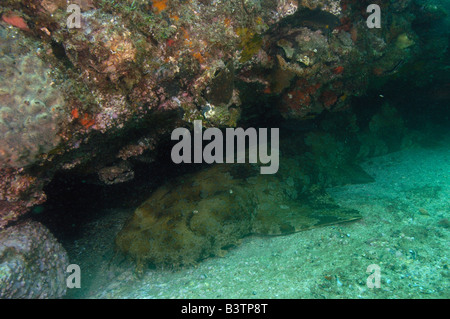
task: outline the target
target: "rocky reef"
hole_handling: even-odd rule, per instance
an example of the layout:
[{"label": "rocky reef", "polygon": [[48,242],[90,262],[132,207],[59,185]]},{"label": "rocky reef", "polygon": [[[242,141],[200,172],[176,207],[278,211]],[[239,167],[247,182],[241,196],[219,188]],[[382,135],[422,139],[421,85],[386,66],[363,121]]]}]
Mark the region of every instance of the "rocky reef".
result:
[{"label": "rocky reef", "polygon": [[68,265],[68,261],[67,254],[62,246],[56,240],[47,228],[36,222],[27,221],[0,231],[0,296],[3,298],[11,298],[18,299],[31,298],[35,299],[60,298],[66,293],[66,281],[65,270]]},{"label": "rocky reef", "polygon": [[[448,99],[445,69],[438,67],[448,59],[448,37],[436,29],[446,17],[445,7],[418,0],[388,0],[366,1],[344,0],[239,0],[219,1],[197,0],[187,1],[165,0],[73,0],[80,10],[69,10],[66,0],[4,0],[0,9],[0,161],[0,228],[10,233],[17,223],[27,219],[32,208],[46,201],[45,187],[58,174],[73,174],[94,183],[111,186],[134,180],[136,166],[153,164],[167,147],[171,131],[177,127],[192,127],[193,120],[202,120],[205,126],[222,128],[265,124],[271,126],[294,120],[293,137],[301,141],[301,150],[310,150],[297,155],[309,170],[300,178],[320,188],[344,180],[369,179],[348,164],[349,159],[378,155],[408,144],[403,124],[388,102],[381,110],[360,112],[370,120],[363,120],[351,114],[354,101],[368,92],[382,88],[389,90],[388,82],[425,88],[429,98]],[[382,28],[369,29],[366,23],[369,14],[366,9],[373,1],[382,7]],[[299,133],[295,130],[311,120],[319,119],[329,113],[336,123],[322,122],[320,130]],[[349,136],[360,146],[349,149],[341,143]],[[189,263],[212,252],[197,252],[195,256],[183,256]],[[252,228],[242,223],[243,230],[236,233],[236,239]],[[389,133],[395,131],[403,142],[393,142]],[[223,243],[211,247],[216,254]],[[163,262],[144,253],[146,259]],[[182,263],[174,257],[166,263]],[[46,296],[61,296],[60,291]],[[232,204],[239,210],[239,201]]]},{"label": "rocky reef", "polygon": [[[1,94],[2,165],[2,203],[1,222],[2,227],[45,199],[42,188],[58,170],[76,170],[87,173],[99,172],[100,182],[107,167],[127,165],[128,176],[114,181],[129,180],[132,175],[132,159],[148,161],[160,140],[174,128],[202,118],[206,126],[233,127],[258,114],[249,103],[254,95],[273,102],[268,114],[278,113],[287,118],[301,119],[316,117],[324,111],[337,111],[349,108],[352,98],[365,92],[372,77],[386,78],[421,54],[412,24],[417,18],[413,1],[392,2],[380,0],[380,5],[390,8],[382,14],[382,29],[369,29],[366,24],[368,3],[359,1],[249,1],[233,0],[226,3],[205,1],[75,1],[80,7],[80,27],[72,27],[66,1],[27,0],[20,2],[7,0],[1,10],[2,40],[1,53],[2,75],[11,80],[2,83]],[[9,196],[10,180],[27,180],[15,196]],[[28,204],[20,203],[19,197]],[[107,143],[113,147],[102,147]]]}]

